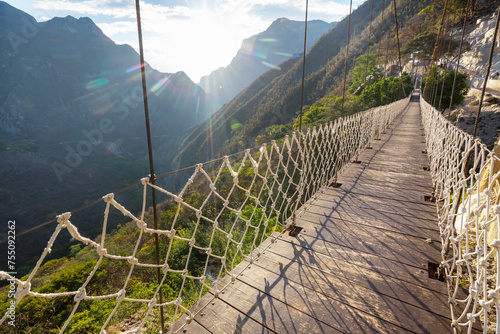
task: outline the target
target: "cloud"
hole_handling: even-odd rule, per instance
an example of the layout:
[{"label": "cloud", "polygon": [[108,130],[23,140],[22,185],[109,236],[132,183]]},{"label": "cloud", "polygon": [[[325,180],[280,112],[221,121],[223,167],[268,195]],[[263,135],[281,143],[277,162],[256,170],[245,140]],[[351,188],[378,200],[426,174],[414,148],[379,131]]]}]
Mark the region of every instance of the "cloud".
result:
[{"label": "cloud", "polygon": [[100,27],[104,34],[110,37],[119,33],[135,32],[137,29],[137,23],[134,21],[115,21],[117,22],[105,23],[99,23],[98,26]]},{"label": "cloud", "polygon": [[[146,60],[156,69],[166,72],[184,71],[195,81],[219,67],[228,65],[241,45],[242,40],[263,31],[275,20],[280,17],[286,17],[293,20],[304,20],[305,8],[305,0],[219,0],[215,1],[197,0],[186,1],[182,0],[172,1],[148,0],[141,2],[141,12]],[[106,35],[137,48],[137,40],[134,2],[129,0],[86,0],[82,1],[58,0],[34,0],[33,7],[60,16],[70,15],[91,17]],[[334,1],[324,0],[316,0],[309,3],[309,19],[321,19],[328,22],[337,21],[348,14],[350,4],[345,0]]]}]

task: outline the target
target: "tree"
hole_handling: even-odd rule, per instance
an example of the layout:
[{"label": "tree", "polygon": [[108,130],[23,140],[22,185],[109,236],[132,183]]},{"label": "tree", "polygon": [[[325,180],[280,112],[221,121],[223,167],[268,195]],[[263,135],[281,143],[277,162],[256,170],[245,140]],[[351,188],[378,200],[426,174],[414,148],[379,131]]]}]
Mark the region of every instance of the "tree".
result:
[{"label": "tree", "polygon": [[357,66],[352,70],[353,80],[348,91],[357,95],[361,94],[364,89],[369,86],[378,81],[383,77],[383,73],[381,69],[377,67],[375,54],[367,54],[356,58]]},{"label": "tree", "polygon": [[[451,71],[444,73],[439,73],[438,68],[434,65],[428,77],[423,78],[422,83],[422,91],[425,91],[425,85],[430,84],[427,94],[426,99],[429,103],[433,104],[435,108],[442,107],[439,109],[444,110],[448,108],[450,104],[451,95],[452,91],[455,72]],[[468,74],[458,72],[453,97],[452,107],[459,105],[463,102],[469,89],[467,82]],[[441,91],[443,92],[441,100]]]},{"label": "tree", "polygon": [[409,94],[413,87],[412,80],[408,73],[403,72],[403,79],[406,95],[403,93],[401,83],[401,78],[397,77],[391,77],[383,79],[367,87],[358,98],[361,104],[363,104],[364,108],[369,108],[387,104],[405,97]]}]

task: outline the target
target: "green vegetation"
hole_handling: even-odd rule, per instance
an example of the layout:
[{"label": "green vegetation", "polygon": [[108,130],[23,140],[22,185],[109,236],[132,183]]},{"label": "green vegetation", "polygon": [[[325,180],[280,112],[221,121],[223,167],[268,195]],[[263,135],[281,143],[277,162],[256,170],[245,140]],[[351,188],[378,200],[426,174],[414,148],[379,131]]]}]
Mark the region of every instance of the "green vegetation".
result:
[{"label": "green vegetation", "polygon": [[[263,185],[273,183],[272,175],[265,179],[258,177],[254,166],[247,160],[241,163],[233,163],[233,172],[227,167],[209,173],[220,196],[210,195],[210,183],[205,176],[195,178],[191,187],[183,193],[183,205],[171,199],[159,205],[159,228],[163,230],[175,229],[177,238],[172,240],[163,234],[159,238],[161,263],[167,260],[170,269],[180,271],[187,269],[187,275],[197,277],[208,274],[203,286],[197,280],[187,278],[184,282],[182,272],[168,272],[162,286],[162,294],[165,302],[178,299],[178,292],[182,290],[182,307],[189,308],[196,302],[200,294],[205,294],[220,271],[223,276],[240,262],[271,233],[282,230],[276,211],[266,211],[262,205],[271,199],[278,208],[287,201],[283,194]],[[87,296],[99,296],[118,293],[124,286],[131,264],[125,260],[112,260],[105,258],[100,261],[95,249],[78,243],[71,246],[68,256],[48,261],[41,267],[32,283],[33,291],[40,293],[60,293],[77,291],[87,279],[92,271],[97,271],[85,288]],[[65,297],[45,298],[25,297],[16,308],[16,328],[5,324],[0,329],[3,333],[58,333],[74,309],[74,294]],[[73,333],[97,333],[117,305],[116,297],[99,300],[82,300],[67,327],[67,331]],[[109,254],[127,256],[132,255],[139,236],[139,230],[135,222],[127,222],[122,220],[122,225],[105,237],[104,246]],[[127,298],[148,300],[152,298],[157,290],[156,269],[136,266],[125,289]],[[108,326],[115,326],[125,319],[144,316],[147,308],[147,303],[128,302],[124,301],[116,310]],[[135,257],[142,263],[155,263],[155,245],[152,234],[144,233]],[[292,180],[285,177],[287,168],[283,166],[276,171],[283,181],[283,189],[288,189],[287,198],[293,198],[296,190]],[[8,286],[0,289],[0,312],[4,313],[10,303],[7,294]],[[157,333],[159,328],[157,312],[146,326],[146,333]],[[168,327],[173,321],[175,306],[167,306],[165,310]],[[258,171],[260,175],[266,175],[268,164],[262,164]],[[152,208],[145,215],[145,222],[152,222]],[[241,208],[241,214],[227,208],[227,203],[221,198],[227,198],[230,208]],[[238,176],[238,187],[234,188],[234,171]],[[204,219],[199,219],[193,208],[199,209]],[[218,221],[218,228],[214,230],[213,223],[208,220]],[[190,245],[190,238],[195,238],[195,248]],[[261,152],[256,152],[253,156],[258,161]],[[279,165],[275,156],[270,163]],[[289,215],[291,210],[285,210],[281,215]],[[218,258],[225,255],[226,259],[224,263]],[[207,256],[208,247],[214,256]],[[101,235],[95,241],[101,243]],[[230,242],[228,234],[233,235]]]},{"label": "green vegetation", "polygon": [[357,95],[366,88],[381,80],[384,76],[383,70],[377,66],[375,54],[369,54],[367,55],[363,55],[357,58],[356,59],[357,66],[352,70],[352,81],[349,88],[349,92],[353,93]]},{"label": "green vegetation", "polygon": [[[426,92],[425,85],[430,84],[427,94],[430,97],[426,100],[436,108],[440,108],[442,110],[449,108],[455,73],[453,70],[445,73],[441,71],[437,66],[433,66],[428,77],[423,78],[422,83],[422,91]],[[467,83],[467,75],[459,72],[457,75],[455,90],[453,97],[452,107],[460,104],[464,101],[469,89]],[[442,93],[442,99],[440,98]]]},{"label": "green vegetation", "polygon": [[[208,175],[215,184],[211,184],[205,175],[198,174],[182,196],[183,202],[179,203],[170,198],[159,204],[159,228],[163,230],[175,229],[176,237],[172,240],[166,235],[158,236],[161,262],[167,261],[170,269],[178,271],[187,270],[187,276],[199,277],[207,273],[203,286],[198,280],[184,279],[181,273],[168,273],[162,286],[164,302],[177,299],[177,291],[182,291],[182,306],[189,309],[212,284],[219,271],[224,275],[240,263],[249,252],[274,231],[282,231],[280,223],[290,214],[290,208],[279,215],[263,205],[271,199],[276,207],[295,199],[297,175],[283,180],[282,189],[288,189],[284,195],[263,185],[273,183],[272,175],[266,174],[267,165],[263,164],[258,172],[249,161],[245,160],[230,169],[226,166]],[[413,88],[412,78],[406,73],[402,73],[404,92],[397,68],[382,72],[386,61],[395,61],[394,37],[391,31],[390,10],[378,4],[375,12],[376,16],[385,10],[385,20],[378,20],[372,29],[383,33],[383,41],[368,40],[365,33],[353,45],[348,63],[349,91],[342,102],[341,92],[344,57],[339,48],[331,45],[345,45],[347,23],[344,19],[312,48],[307,58],[306,105],[303,109],[302,126],[307,128],[335,120],[343,114],[347,115],[374,107],[387,104],[405,97]],[[208,160],[211,156],[230,153],[277,139],[277,145],[283,145],[283,137],[299,127],[298,109],[300,94],[301,61],[292,58],[280,65],[282,72],[269,70],[204,124],[200,126],[187,137],[179,157],[181,166]],[[33,290],[41,293],[74,291],[80,287],[95,267],[96,273],[85,289],[88,296],[119,293],[132,266],[127,260],[104,260],[100,262],[94,249],[80,244],[72,244],[67,256],[45,262],[33,283]],[[6,333],[57,333],[73,310],[74,296],[50,298],[24,298],[18,308],[17,328],[4,325],[0,330]],[[422,57],[428,57],[440,11],[438,6],[428,6],[435,1],[415,1],[403,0],[399,5],[401,22],[405,22],[401,40],[404,52],[409,53],[420,47]],[[77,312],[68,325],[68,331],[74,333],[96,333],[117,305],[116,297],[95,301],[81,301]],[[106,236],[104,245],[109,254],[131,256],[140,234],[136,223],[120,218],[118,227]],[[135,267],[126,290],[127,298],[151,299],[158,288],[155,268]],[[142,317],[146,311],[145,303],[122,302],[108,325],[116,326],[126,319]],[[138,245],[136,257],[141,263],[155,264],[155,240],[151,234],[145,233]],[[444,82],[442,105],[447,106],[451,97],[450,73],[442,74],[434,67],[428,82],[437,88]],[[129,165],[122,159],[112,156],[93,160],[92,163],[112,169],[130,170],[130,175],[136,174],[137,164]],[[371,3],[365,2],[353,15],[354,29],[363,30],[369,21]],[[453,104],[461,103],[467,89],[465,76],[460,74]],[[7,290],[5,286],[0,292],[0,313],[8,308]],[[174,321],[174,307],[165,307],[168,325]],[[158,332],[158,322],[146,323],[146,333]],[[372,51],[383,45],[386,57],[379,57]],[[280,180],[289,173],[282,164],[277,173]],[[152,211],[151,207],[144,219],[151,227]],[[111,229],[117,225],[118,215],[112,214]],[[251,153],[257,161],[264,150]],[[132,180],[122,179],[123,185],[130,184]],[[236,172],[239,186],[233,186]],[[194,238],[196,247],[192,248],[189,241]],[[211,190],[213,185],[217,189],[218,197]],[[215,220],[219,223],[216,229],[212,228]],[[218,258],[224,255],[226,259],[224,263]],[[207,249],[217,256],[208,256]],[[136,198],[141,198],[139,188]],[[228,207],[241,209],[236,212]]]}]

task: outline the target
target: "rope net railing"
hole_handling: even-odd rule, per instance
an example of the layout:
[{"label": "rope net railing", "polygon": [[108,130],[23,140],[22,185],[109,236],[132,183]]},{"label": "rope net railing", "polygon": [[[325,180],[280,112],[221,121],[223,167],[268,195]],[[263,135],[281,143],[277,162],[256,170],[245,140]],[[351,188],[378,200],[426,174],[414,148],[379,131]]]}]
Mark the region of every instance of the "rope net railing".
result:
[{"label": "rope net railing", "polygon": [[485,333],[500,333],[499,311],[500,291],[500,259],[499,255],[500,241],[500,230],[498,226],[500,222],[500,158],[479,140],[464,132],[452,124],[438,111],[421,98],[421,109],[429,159],[429,167],[432,175],[435,200],[436,198],[442,245],[442,262],[441,266],[448,284],[453,328],[457,330],[464,329],[470,334],[474,328],[482,327]]},{"label": "rope net railing", "polygon": [[[131,212],[111,193],[103,197],[105,205],[101,235],[94,240],[82,235],[72,221],[76,214],[66,213],[57,216],[57,225],[36,265],[25,279],[20,279],[0,270],[0,279],[13,281],[17,287],[15,294],[15,307],[27,300],[58,299],[70,307],[56,316],[63,317],[59,332],[78,332],[75,319],[80,319],[96,308],[106,313],[99,332],[105,333],[108,328],[128,317],[136,320],[124,333],[137,333],[158,328],[159,309],[163,308],[166,315],[166,327],[173,333],[173,323],[185,311],[187,323],[202,309],[197,304],[202,295],[210,292],[216,299],[228,284],[222,278],[229,275],[232,282],[243,272],[233,270],[244,258],[250,263],[261,254],[260,245],[270,236],[272,242],[294,224],[295,214],[301,211],[318,190],[334,180],[362,151],[372,140],[376,139],[406,106],[410,99],[404,99],[391,104],[360,112],[302,132],[295,132],[281,140],[222,159],[210,164],[199,164],[181,190],[175,193],[151,182],[148,177],[142,179],[142,207],[138,213]],[[76,284],[76,277],[58,278],[58,284],[42,285],[38,280],[49,251],[65,229],[75,242],[85,245],[90,262],[80,270],[80,283]],[[149,189],[153,187],[160,196],[158,229],[151,228],[151,211],[147,201]],[[119,220],[123,234],[119,242],[111,242],[109,227],[116,211],[125,217]],[[159,268],[162,276],[159,284],[152,280],[147,291],[138,290],[142,279],[153,275]],[[152,254],[153,238],[156,234],[160,239],[160,265],[156,264]],[[8,309],[0,322],[4,326],[9,314]],[[163,303],[158,302],[160,293],[163,297]]]}]

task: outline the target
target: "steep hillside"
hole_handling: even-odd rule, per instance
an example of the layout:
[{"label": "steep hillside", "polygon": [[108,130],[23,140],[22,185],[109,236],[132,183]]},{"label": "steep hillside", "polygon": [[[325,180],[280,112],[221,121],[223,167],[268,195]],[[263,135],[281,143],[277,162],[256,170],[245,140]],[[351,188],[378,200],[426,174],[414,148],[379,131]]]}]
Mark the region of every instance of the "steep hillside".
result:
[{"label": "steep hillside", "polygon": [[[19,233],[35,225],[51,219],[64,210],[74,209],[101,197],[103,191],[114,191],[132,183],[148,173],[141,80],[138,54],[129,45],[116,45],[88,18],[57,18],[38,24],[34,18],[0,1],[0,162],[0,216],[2,220],[16,219]],[[158,166],[163,166],[174,157],[171,148],[178,146],[189,128],[206,119],[206,94],[183,73],[169,74],[161,73],[147,66],[151,118],[155,120],[152,127]],[[37,241],[47,239],[33,234],[20,242],[34,245],[24,249],[38,253],[41,246]],[[82,228],[91,229],[97,225],[90,219]],[[6,224],[1,224],[0,239],[6,237]],[[20,250],[17,255],[22,259],[25,254]]]},{"label": "steep hillside", "polygon": [[[302,71],[302,59],[292,59],[281,65],[282,71],[268,71],[226,105],[209,120],[195,128],[184,141],[181,152],[174,161],[176,167],[181,167],[253,146],[255,138],[271,125],[287,123],[295,117],[300,107],[300,82]],[[344,57],[345,53],[339,54],[347,39],[348,18],[344,18],[332,29],[318,40],[306,55],[305,105],[311,104],[329,93],[341,92],[335,90],[342,79]],[[351,31],[355,33],[350,49],[349,67],[352,68],[355,58],[364,53],[370,44],[375,49],[378,39],[378,34],[381,28],[384,37],[393,26],[392,4],[386,0],[386,13],[383,21],[381,16],[383,0],[375,1],[373,32],[370,43],[367,43],[371,9],[371,1],[366,2],[358,7],[352,14]],[[398,14],[402,23],[406,21],[426,6],[430,1],[405,0],[398,3]],[[391,34],[390,46],[383,45],[388,49],[392,59],[395,49],[395,43]]]},{"label": "steep hillside", "polygon": [[[199,84],[205,91],[211,95],[212,110],[217,110],[239,93],[268,69],[281,70],[279,64],[292,57],[300,56],[303,50],[304,22],[294,21],[284,18],[279,18],[270,25],[268,29],[243,41],[240,49],[229,65],[218,69],[207,76],[202,77]],[[319,37],[329,30],[333,25],[320,20],[308,21],[307,50],[311,47]]]}]

